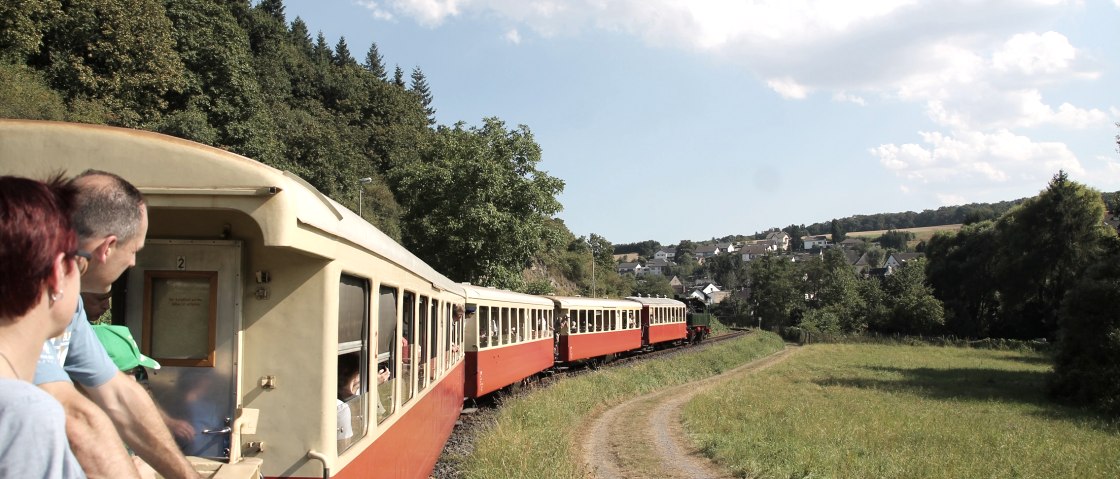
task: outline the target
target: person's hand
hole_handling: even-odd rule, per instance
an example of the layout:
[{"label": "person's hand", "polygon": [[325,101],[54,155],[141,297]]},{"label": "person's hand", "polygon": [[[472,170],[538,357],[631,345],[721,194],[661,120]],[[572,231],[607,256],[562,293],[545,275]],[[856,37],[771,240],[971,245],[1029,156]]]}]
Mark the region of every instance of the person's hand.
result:
[{"label": "person's hand", "polygon": [[165,423],[175,438],[181,442],[190,442],[195,436],[195,430],[189,421],[167,417],[165,419]]},{"label": "person's hand", "polygon": [[388,381],[389,377],[389,372],[387,368],[383,368],[378,371],[378,384],[383,384]]},{"label": "person's hand", "polygon": [[141,479],[157,479],[157,474],[155,470],[138,456],[131,456],[132,459]]}]

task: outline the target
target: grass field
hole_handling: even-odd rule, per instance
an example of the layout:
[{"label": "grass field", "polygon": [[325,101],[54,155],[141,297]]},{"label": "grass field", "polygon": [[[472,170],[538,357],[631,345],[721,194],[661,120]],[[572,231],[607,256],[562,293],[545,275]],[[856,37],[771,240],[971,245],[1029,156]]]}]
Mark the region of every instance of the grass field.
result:
[{"label": "grass field", "polygon": [[505,402],[495,423],[477,437],[473,454],[459,459],[465,478],[583,478],[588,476],[580,460],[580,440],[584,420],[592,413],[622,402],[636,395],[714,375],[781,349],[784,343],[773,333],[756,333],[693,352],[687,351],[666,361],[648,361],[631,366],[605,369],[566,380]]},{"label": "grass field", "polygon": [[[915,234],[915,238],[909,242],[911,247],[922,241],[928,241],[936,233],[940,231],[953,232],[957,231],[961,228],[962,224],[954,224],[952,225],[943,225],[926,227],[897,229],[896,231],[903,231],[910,232]],[[849,232],[845,236],[864,238],[869,240],[877,238],[889,230],[875,230],[872,231]]]},{"label": "grass field", "polygon": [[1120,430],[1116,424],[1082,411],[1053,405],[1043,394],[1045,378],[1050,368],[1048,359],[1038,353],[921,346],[859,345],[810,345],[785,362],[697,397],[684,408],[686,428],[706,453],[732,469],[738,477],[765,478],[1113,478],[1120,477]]}]

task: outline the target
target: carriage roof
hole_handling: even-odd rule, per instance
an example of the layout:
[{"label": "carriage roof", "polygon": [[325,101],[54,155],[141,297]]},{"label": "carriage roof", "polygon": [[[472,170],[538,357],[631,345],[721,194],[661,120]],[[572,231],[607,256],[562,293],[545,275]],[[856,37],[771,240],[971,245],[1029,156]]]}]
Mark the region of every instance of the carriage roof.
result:
[{"label": "carriage roof", "polygon": [[[44,121],[0,119],[0,173],[43,178],[60,171],[72,174],[91,168],[117,173],[138,187],[144,193],[151,207],[199,207],[240,209],[257,220],[267,245],[287,247],[332,260],[336,252],[305,236],[308,230],[367,251],[425,278],[436,288],[462,293],[462,287],[441,274],[359,216],[323,194],[296,175],[220,149],[157,133],[104,126]],[[224,197],[229,201],[214,201]]]},{"label": "carriage roof", "polygon": [[553,300],[562,308],[568,309],[573,308],[602,308],[615,309],[619,308],[638,309],[640,305],[632,301],[615,299],[579,297],[547,296]]},{"label": "carriage roof", "polygon": [[517,303],[553,307],[553,302],[547,298],[504,290],[468,284],[461,284],[468,301],[479,300],[499,301],[513,303]]},{"label": "carriage roof", "polygon": [[638,302],[644,305],[673,306],[685,307],[683,302],[670,298],[644,297],[627,297],[627,299]]}]

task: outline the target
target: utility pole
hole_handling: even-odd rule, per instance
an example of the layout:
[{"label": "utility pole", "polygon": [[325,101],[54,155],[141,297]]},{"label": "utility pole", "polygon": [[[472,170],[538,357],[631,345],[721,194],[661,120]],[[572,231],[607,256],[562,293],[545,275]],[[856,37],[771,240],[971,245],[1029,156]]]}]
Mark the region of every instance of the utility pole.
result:
[{"label": "utility pole", "polygon": [[362,196],[364,188],[364,185],[369,184],[373,181],[371,177],[365,177],[358,180],[359,184],[359,216],[362,216],[362,204],[363,200]]}]

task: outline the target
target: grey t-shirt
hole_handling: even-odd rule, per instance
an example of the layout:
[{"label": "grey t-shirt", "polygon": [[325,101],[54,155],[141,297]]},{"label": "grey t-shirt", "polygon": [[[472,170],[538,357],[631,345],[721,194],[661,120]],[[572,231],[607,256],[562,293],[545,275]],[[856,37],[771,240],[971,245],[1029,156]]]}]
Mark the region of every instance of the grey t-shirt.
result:
[{"label": "grey t-shirt", "polygon": [[44,391],[24,381],[0,378],[0,479],[59,478],[65,479],[86,477],[69,447],[65,430],[65,418],[62,406]]},{"label": "grey t-shirt", "polygon": [[97,387],[109,381],[119,372],[110,358],[88,322],[82,301],[79,297],[76,311],[70,323],[63,334],[56,338],[49,339],[44,343],[42,352],[36,367],[34,382],[37,386],[46,383],[73,380],[86,387]]}]

